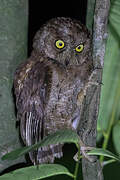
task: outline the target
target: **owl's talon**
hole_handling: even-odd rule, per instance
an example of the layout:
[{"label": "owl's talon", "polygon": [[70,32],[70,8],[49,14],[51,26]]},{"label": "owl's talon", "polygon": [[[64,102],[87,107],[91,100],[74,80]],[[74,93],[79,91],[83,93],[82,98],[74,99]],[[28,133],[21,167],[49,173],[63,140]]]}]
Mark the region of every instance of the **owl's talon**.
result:
[{"label": "owl's talon", "polygon": [[[94,159],[88,155],[86,151],[89,151],[93,149],[94,147],[85,146],[81,146],[80,149],[82,156],[88,160],[90,162],[94,162]],[[79,160],[78,153],[76,153],[73,158],[77,163]]]},{"label": "owl's talon", "polygon": [[80,147],[81,153],[83,156],[84,157],[90,162],[94,162],[94,159],[88,155],[86,151],[89,151],[93,149],[95,147],[86,146],[82,146]]},{"label": "owl's talon", "polygon": [[79,153],[76,153],[73,158],[77,163],[79,161],[78,154]]},{"label": "owl's talon", "polygon": [[81,139],[79,139],[80,150],[82,155],[84,156],[82,157],[84,157],[90,162],[94,162],[94,159],[87,154],[87,151],[90,151],[95,147],[87,146],[83,143]]},{"label": "owl's talon", "polygon": [[[95,147],[83,146],[81,147],[80,148],[80,149],[82,156],[88,160],[90,162],[94,162],[94,159],[88,155],[86,151],[89,151],[93,149]],[[77,152],[73,158],[76,162],[79,161],[78,153]]]}]

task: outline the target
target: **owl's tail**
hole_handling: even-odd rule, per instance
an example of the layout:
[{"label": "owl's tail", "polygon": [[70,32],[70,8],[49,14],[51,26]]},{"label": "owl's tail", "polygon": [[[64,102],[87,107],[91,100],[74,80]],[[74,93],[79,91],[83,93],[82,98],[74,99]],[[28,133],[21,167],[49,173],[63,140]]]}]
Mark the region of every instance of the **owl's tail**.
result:
[{"label": "owl's tail", "polygon": [[60,144],[55,144],[57,145],[51,145],[40,148],[37,150],[33,152],[33,151],[29,153],[30,158],[34,165],[38,164],[47,163],[53,163],[55,158],[61,158],[63,155],[62,150],[62,146],[64,145]]}]

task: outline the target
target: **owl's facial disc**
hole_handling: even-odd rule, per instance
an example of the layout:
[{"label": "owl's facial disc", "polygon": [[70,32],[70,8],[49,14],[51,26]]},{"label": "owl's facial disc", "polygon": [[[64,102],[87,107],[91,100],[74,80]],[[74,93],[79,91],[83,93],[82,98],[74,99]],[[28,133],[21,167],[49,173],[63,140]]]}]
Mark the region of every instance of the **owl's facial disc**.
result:
[{"label": "owl's facial disc", "polygon": [[[68,65],[77,64],[78,66],[79,62],[77,59],[77,56],[75,59],[75,55],[76,57],[78,54],[78,57],[83,50],[84,50],[84,46],[83,43],[81,43],[75,46],[70,46],[70,41],[68,45],[68,42],[64,42],[63,40],[59,39],[60,40],[56,40],[54,44],[56,49],[57,49],[57,51],[58,57],[56,58],[55,59],[67,67]],[[75,61],[74,63],[72,60],[73,58]],[[61,58],[61,53],[63,53],[62,56]],[[59,60],[62,59],[62,61]],[[74,55],[74,58],[73,56]]]}]

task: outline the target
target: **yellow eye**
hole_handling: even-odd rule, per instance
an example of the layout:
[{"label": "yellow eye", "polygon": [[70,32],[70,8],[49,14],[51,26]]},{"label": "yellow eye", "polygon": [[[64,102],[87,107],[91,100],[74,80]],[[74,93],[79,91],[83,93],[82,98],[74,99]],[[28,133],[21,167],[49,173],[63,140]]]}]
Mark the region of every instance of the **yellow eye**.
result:
[{"label": "yellow eye", "polygon": [[79,45],[74,49],[78,52],[82,52],[83,48],[84,50],[84,46],[85,45],[81,44]]},{"label": "yellow eye", "polygon": [[58,49],[62,49],[65,45],[63,41],[61,40],[57,40],[55,43],[55,44]]}]

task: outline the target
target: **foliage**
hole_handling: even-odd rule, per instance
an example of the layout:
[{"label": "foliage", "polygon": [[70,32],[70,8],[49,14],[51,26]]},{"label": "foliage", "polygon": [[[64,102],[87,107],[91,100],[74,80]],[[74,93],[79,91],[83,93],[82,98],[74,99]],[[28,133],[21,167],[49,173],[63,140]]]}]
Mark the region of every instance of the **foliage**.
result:
[{"label": "foliage", "polygon": [[[120,60],[120,33],[119,28],[120,30],[120,1],[118,0],[112,0],[111,2],[111,6],[109,18],[108,33],[108,40],[106,46],[106,52],[104,65],[103,76],[103,84],[101,96],[101,100],[99,116],[98,123],[98,142],[102,136],[104,138],[103,143],[102,145],[103,149],[107,149],[108,145],[108,144],[111,140],[110,138],[111,134],[112,136],[113,143],[117,153],[120,153],[120,145],[119,141],[120,135]],[[102,163],[103,161],[104,157],[100,157]]]},{"label": "foliage", "polygon": [[61,165],[55,164],[43,164],[36,167],[37,166],[31,166],[26,168],[22,168],[14,171],[13,173],[9,173],[4,175],[0,177],[0,180],[22,180],[20,179],[27,180],[33,180],[42,179],[55,175],[65,174],[71,177],[73,177],[73,176],[68,170],[68,169]]},{"label": "foliage", "polygon": [[[36,166],[32,166],[24,168],[19,169],[4,175],[0,177],[0,179],[10,180],[10,179],[14,180],[15,179],[19,179],[21,178],[25,180],[27,179],[31,180],[40,179],[57,175],[64,174],[76,180],[77,178],[79,163],[80,159],[82,158],[80,154],[79,139],[79,138],[76,132],[71,130],[67,130],[62,130],[58,131],[55,133],[50,135],[45,138],[39,143],[36,144],[29,147],[21,148],[8,153],[2,157],[2,160],[11,160],[16,159],[21,156],[36,148],[46,146],[50,144],[63,143],[71,143],[71,142],[75,144],[78,150],[78,160],[76,163],[75,169],[73,175],[65,166],[57,164],[44,164],[34,167]],[[116,161],[120,161],[120,160],[119,156],[115,155],[109,151],[97,148],[94,149],[87,154],[90,155],[102,155],[108,157],[113,160]]]}]

